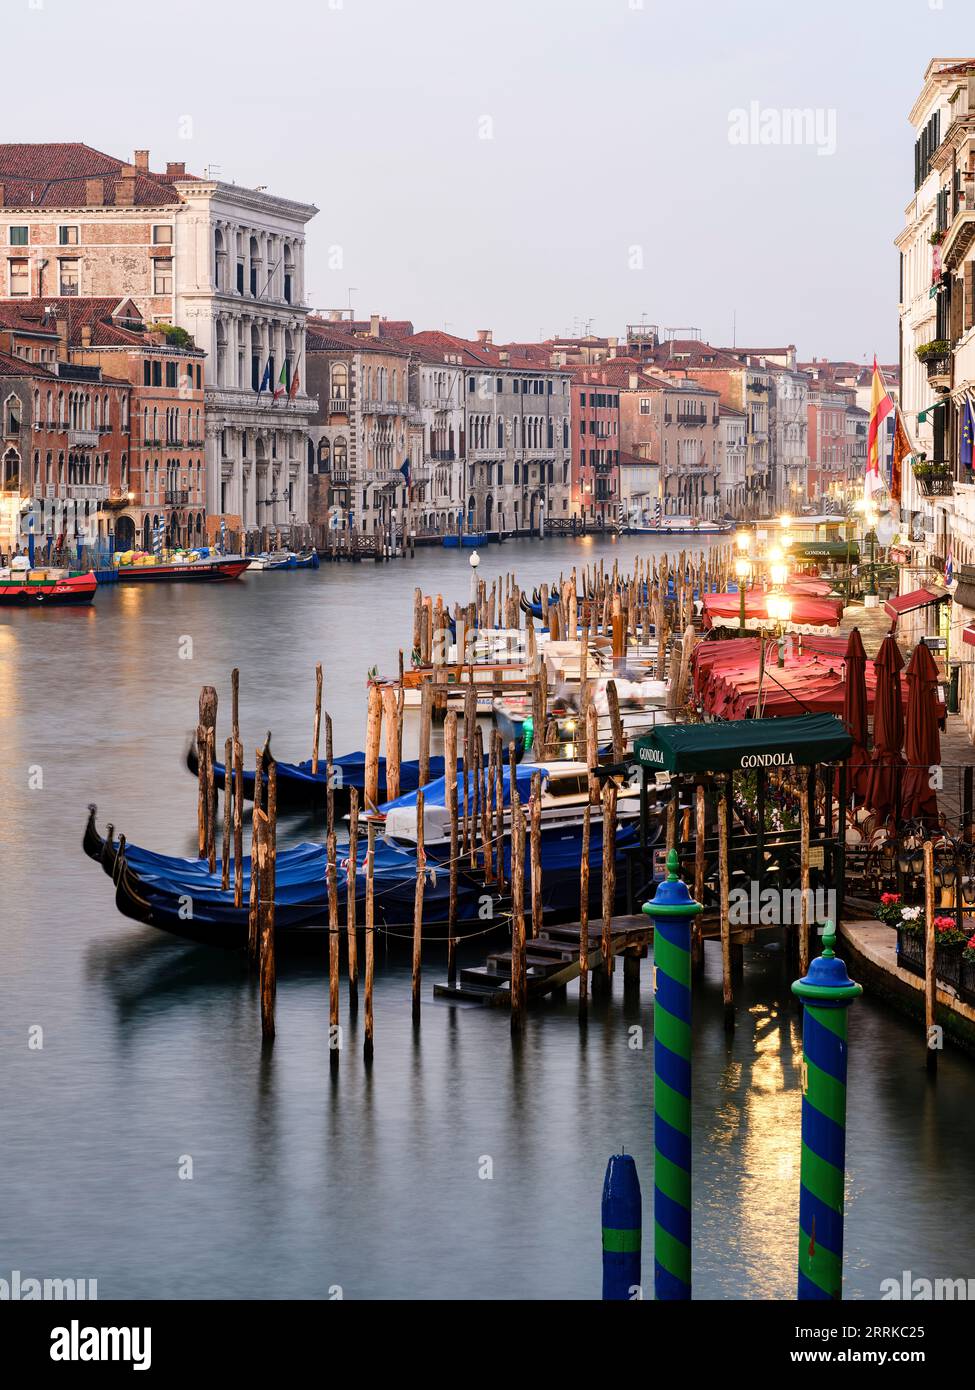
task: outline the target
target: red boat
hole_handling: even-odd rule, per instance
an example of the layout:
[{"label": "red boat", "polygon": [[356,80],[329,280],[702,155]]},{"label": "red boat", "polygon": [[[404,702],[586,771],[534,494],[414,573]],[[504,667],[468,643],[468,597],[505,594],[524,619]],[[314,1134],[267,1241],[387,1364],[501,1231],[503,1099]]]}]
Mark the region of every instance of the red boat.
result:
[{"label": "red boat", "polygon": [[40,570],[15,571],[0,573],[0,605],[47,605],[88,604],[93,599],[97,586],[97,579],[93,573],[73,574]]},{"label": "red boat", "polygon": [[237,579],[249,567],[249,561],[241,557],[220,558],[149,565],[118,565],[117,573],[119,582],[217,582]]}]

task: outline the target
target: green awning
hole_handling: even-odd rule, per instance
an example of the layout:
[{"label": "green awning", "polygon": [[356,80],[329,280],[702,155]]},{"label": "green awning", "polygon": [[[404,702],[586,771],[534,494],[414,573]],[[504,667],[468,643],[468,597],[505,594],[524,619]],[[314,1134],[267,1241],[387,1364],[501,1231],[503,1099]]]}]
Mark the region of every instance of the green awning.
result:
[{"label": "green awning", "polygon": [[789,557],[794,560],[830,560],[845,563],[858,563],[860,556],[859,543],[855,540],[850,541],[794,542],[789,551]]},{"label": "green awning", "polygon": [[674,773],[700,773],[805,766],[842,760],[850,755],[852,740],[841,720],[831,714],[811,714],[792,718],[751,719],[695,724],[658,725],[649,733],[634,741],[633,759],[648,770]]}]

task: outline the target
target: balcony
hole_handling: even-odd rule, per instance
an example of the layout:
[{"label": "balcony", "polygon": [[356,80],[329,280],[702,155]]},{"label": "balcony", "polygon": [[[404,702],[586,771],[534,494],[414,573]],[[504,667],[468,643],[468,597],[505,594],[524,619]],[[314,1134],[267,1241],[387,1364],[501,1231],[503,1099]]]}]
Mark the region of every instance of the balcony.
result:
[{"label": "balcony", "polygon": [[432,461],[441,462],[450,462],[455,460],[457,451],[450,449],[445,450],[433,450],[429,453],[429,457]]},{"label": "balcony", "polygon": [[377,415],[397,415],[406,413],[407,407],[405,403],[386,400],[374,400],[368,399],[361,402],[362,413]]},{"label": "balcony", "polygon": [[923,360],[926,369],[929,384],[936,388],[941,387],[950,387],[951,379],[951,356],[950,352],[928,354]]},{"label": "balcony", "polygon": [[102,484],[74,484],[70,483],[65,486],[58,487],[58,496],[77,501],[98,502],[107,501],[110,491],[108,485]]},{"label": "balcony", "polygon": [[186,447],[197,449],[202,449],[205,445],[205,440],[201,438],[191,438],[186,441]]},{"label": "balcony", "polygon": [[946,463],[921,464],[914,469],[913,475],[918,492],[924,497],[951,497],[954,492],[954,480]]},{"label": "balcony", "polygon": [[330,414],[343,414],[348,415],[350,412],[350,402],[348,398],[344,397],[335,397],[328,400],[328,408]]},{"label": "balcony", "polygon": [[100,435],[97,429],[84,430],[80,429],[69,429],[67,433],[68,447],[96,447],[99,443]]},{"label": "balcony", "polygon": [[189,490],[167,490],[164,495],[166,506],[185,506],[189,504],[190,498],[190,494]]}]

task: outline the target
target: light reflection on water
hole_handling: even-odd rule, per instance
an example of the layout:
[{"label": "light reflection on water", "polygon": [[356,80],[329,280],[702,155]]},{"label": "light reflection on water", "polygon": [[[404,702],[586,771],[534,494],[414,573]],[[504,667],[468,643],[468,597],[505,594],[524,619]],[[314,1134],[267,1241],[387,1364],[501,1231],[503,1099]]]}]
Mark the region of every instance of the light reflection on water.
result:
[{"label": "light reflection on water", "polygon": [[[339,1284],[347,1297],[599,1297],[599,1202],[605,1158],[622,1147],[636,1155],[645,1197],[645,1280],[650,1283],[650,971],[644,966],[639,998],[624,997],[621,978],[581,1031],[574,997],[533,1014],[521,1046],[512,1048],[505,1014],[433,1003],[429,991],[444,969],[434,950],[425,962],[423,1020],[418,1038],[410,1025],[409,966],[401,952],[381,950],[376,979],[376,1061],[370,1072],[361,1061],[362,1018],[350,1022],[343,992],[345,1048],[336,1074],[327,1064],[327,980],[314,958],[281,963],[274,1053],[261,1054],[256,989],[237,959],[188,947],[117,916],[108,879],[81,855],[80,838],[88,799],[132,839],[172,853],[193,850],[196,787],[180,763],[202,683],[220,690],[219,746],[227,730],[230,667],[241,666],[241,722],[249,758],[270,726],[278,756],[293,760],[310,753],[315,660],[322,660],[338,752],[362,745],[366,669],[395,670],[397,647],[410,641],[414,584],[464,599],[470,580],[466,554],[420,551],[414,563],[325,567],[318,573],[256,575],[219,591],[121,588],[99,594],[91,611],[0,614],[0,710],[4,929],[0,1269],[98,1278],[100,1296],[322,1297]],[[712,952],[695,1001],[695,1291],[699,1297],[791,1297],[794,1291],[799,1157],[798,1030],[781,951],[749,952],[734,1037],[723,1034],[719,963]],[[975,1264],[975,1213],[970,1178],[975,1071],[948,1051],[935,1087],[926,1082],[918,1028],[865,999],[852,1012],[846,1292],[871,1297],[890,1274],[967,1275]],[[515,543],[482,553],[482,578],[512,566],[529,586],[600,553],[597,545]],[[638,546],[627,540],[601,549],[626,565]],[[44,1027],[44,1050],[27,1049],[28,1027]],[[27,791],[27,767],[43,769],[43,790]],[[632,1025],[646,1028],[646,1047],[630,1047]],[[193,1157],[192,1182],[177,1176],[184,1155]],[[295,820],[282,829],[299,838],[314,828]],[[193,660],[177,656],[184,637],[193,638]]]}]

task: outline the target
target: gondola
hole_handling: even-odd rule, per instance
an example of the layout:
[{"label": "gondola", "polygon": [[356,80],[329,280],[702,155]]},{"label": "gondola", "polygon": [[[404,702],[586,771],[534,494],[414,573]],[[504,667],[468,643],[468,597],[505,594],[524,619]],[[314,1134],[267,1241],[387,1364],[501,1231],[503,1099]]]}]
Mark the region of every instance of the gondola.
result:
[{"label": "gondola", "polygon": [[[90,807],[84,838],[85,852],[105,867],[115,886],[117,908],[127,917],[197,943],[241,950],[247,943],[251,862],[249,855],[243,860],[243,904],[235,908],[232,867],[228,891],[221,888],[221,865],[211,874],[205,860],[166,856],[98,835],[94,807]],[[308,843],[277,851],[274,930],[282,946],[325,933],[328,919],[325,850],[321,844]],[[375,845],[375,922],[391,944],[412,939],[417,869],[416,853],[380,838]],[[579,913],[580,830],[560,828],[542,832],[543,904],[548,919],[573,920]],[[507,928],[510,901],[470,868],[465,856],[457,869],[457,936],[484,933],[485,922],[496,921],[500,930]],[[445,851],[430,850],[425,857],[424,933],[439,939],[446,935],[450,873]],[[617,833],[617,906],[624,908],[626,856],[639,845],[639,828],[633,824],[621,826]],[[598,916],[602,854],[602,826],[596,819],[590,829],[591,913]],[[354,872],[358,924],[364,922],[366,838],[361,835]],[[337,873],[339,921],[344,927],[350,863],[340,858]],[[505,845],[505,878],[510,886],[510,845]],[[526,900],[530,902],[530,865],[526,864]],[[654,825],[651,844],[663,834],[661,825]]]},{"label": "gondola", "polygon": [[[318,771],[313,773],[310,759],[297,764],[276,762],[278,807],[283,811],[318,810],[325,805],[327,785],[325,757],[320,757]],[[365,752],[357,751],[333,759],[333,799],[336,812],[344,814],[349,809],[350,791],[353,786],[359,792],[361,806],[365,783]],[[400,792],[415,790],[419,785],[419,761],[407,760],[400,764]],[[245,799],[254,800],[255,769],[245,769],[243,775],[243,791]],[[386,799],[386,760],[380,756],[378,768],[379,797],[382,802]],[[187,768],[196,776],[199,766],[196,745],[191,742],[186,755]],[[443,757],[430,757],[430,779],[441,778],[444,773]],[[225,782],[225,765],[215,761],[214,774],[216,786],[223,789]]]}]

